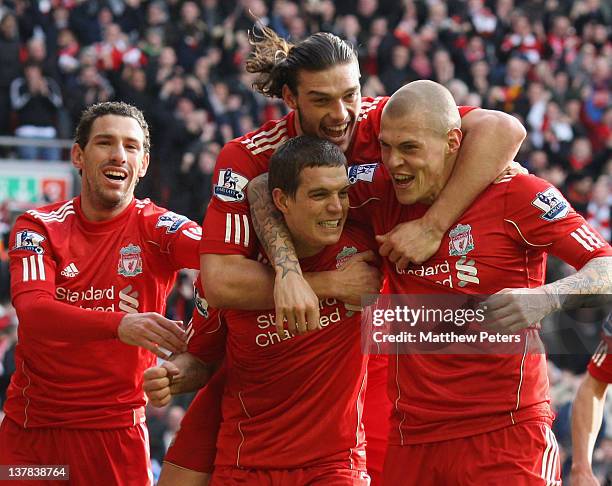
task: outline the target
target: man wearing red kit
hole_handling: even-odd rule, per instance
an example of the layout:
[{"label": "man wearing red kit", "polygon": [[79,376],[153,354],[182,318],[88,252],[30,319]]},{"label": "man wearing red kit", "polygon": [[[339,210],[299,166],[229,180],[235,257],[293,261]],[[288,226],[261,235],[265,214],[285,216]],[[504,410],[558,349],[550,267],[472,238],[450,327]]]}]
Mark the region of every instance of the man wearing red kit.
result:
[{"label": "man wearing red kit", "polygon": [[[366,386],[367,357],[361,353],[360,334],[360,312],[331,297],[321,302],[321,331],[297,336],[286,330],[280,334],[276,333],[274,310],[244,311],[224,310],[221,322],[206,321],[194,339],[202,339],[197,357],[207,363],[217,362],[225,355],[226,382],[222,406],[222,420],[217,442],[217,453],[211,485],[327,485],[368,486],[370,481],[366,470],[365,435],[361,420]],[[351,259],[375,245],[372,237],[355,225],[344,226],[348,210],[348,180],[344,156],[335,144],[312,137],[299,137],[288,141],[272,156],[270,170],[270,185],[275,203],[283,214],[294,239],[302,267],[307,271],[332,271],[344,265],[351,265]],[[153,402],[168,391],[155,390],[146,383],[146,388]],[[227,342],[224,354],[218,344]]]},{"label": "man wearing red kit", "polygon": [[[247,185],[250,199],[256,177],[267,172],[270,155],[287,139],[304,134],[328,140],[341,148],[349,162],[349,180],[369,180],[376,162],[380,161],[378,134],[381,112],[388,98],[361,98],[359,64],[354,50],[348,43],[329,33],[317,33],[292,46],[269,29],[264,29],[252,39],[253,51],[246,65],[248,71],[258,75],[254,88],[266,96],[283,99],[292,110],[289,114],[227,144],[220,153],[215,167],[213,197],[206,214],[201,251],[202,273],[207,299],[216,308],[253,310],[276,306],[276,324],[279,328],[286,317],[290,329],[299,333],[318,327],[319,301],[331,297],[350,304],[360,304],[360,296],[374,290],[366,263],[355,265],[350,271],[303,275],[295,258],[290,257],[283,239],[287,232],[268,231],[270,218],[264,217],[260,235],[276,271],[276,288],[274,287],[275,273],[251,258],[257,240],[249,210],[257,210],[255,204],[250,208],[247,199]],[[438,244],[438,229],[453,212],[459,213],[481,189],[499,173],[516,152],[525,133],[519,122],[504,114],[475,109],[466,118],[465,127],[469,133],[456,173],[436,206],[423,218],[395,230],[388,238],[385,248],[406,265],[407,252]],[[369,470],[374,478],[380,473],[384,456],[388,402],[384,394],[386,356],[370,360],[370,376],[365,415]],[[495,144],[478,143],[487,135]],[[266,183],[261,193],[267,194]],[[240,285],[235,284],[239,274]]]},{"label": "man wearing red kit", "polygon": [[163,318],[166,298],[173,285],[178,268],[197,267],[197,248],[201,235],[200,227],[186,218],[156,206],[148,200],[134,200],[134,186],[148,169],[150,140],[147,124],[140,110],[123,103],[102,103],[88,108],[81,116],[71,154],[73,164],[82,175],[81,195],[69,201],[30,211],[18,218],[10,238],[11,293],[19,319],[19,340],[16,351],[16,371],[12,378],[5,407],[6,418],[0,427],[0,463],[16,465],[69,465],[70,484],[81,485],[101,484],[138,485],[152,484],[144,411],[145,399],[142,389],[142,373],[155,363],[155,355],[185,351],[187,336],[180,323]]},{"label": "man wearing red kit", "polygon": [[[543,485],[560,484],[558,448],[550,427],[553,417],[549,402],[545,355],[540,350],[537,329],[529,328],[520,335],[523,353],[466,355],[398,354],[390,358],[388,395],[394,405],[383,483],[390,486],[454,484],[460,485],[483,484]],[[453,225],[435,255],[421,265],[414,265],[403,271],[385,258],[384,267],[391,294],[492,294],[505,290],[486,301],[496,331],[513,332],[536,324],[546,313],[580,304],[580,293],[609,294],[612,249],[569,205],[556,188],[533,176],[515,175],[489,186]],[[371,184],[359,182],[351,191],[352,202],[368,215],[376,234],[383,234],[398,223],[420,217],[434,200],[452,172],[462,135],[460,118],[452,96],[443,86],[430,81],[417,81],[400,88],[388,102],[382,116],[380,139],[384,166],[376,170]],[[575,275],[544,287],[545,251],[552,253],[581,270]]]}]

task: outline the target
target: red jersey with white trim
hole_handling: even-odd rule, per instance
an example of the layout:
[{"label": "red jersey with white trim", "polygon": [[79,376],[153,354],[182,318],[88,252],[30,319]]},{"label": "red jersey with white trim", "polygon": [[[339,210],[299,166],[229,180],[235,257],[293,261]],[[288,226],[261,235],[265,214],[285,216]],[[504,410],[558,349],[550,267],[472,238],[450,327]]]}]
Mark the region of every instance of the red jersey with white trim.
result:
[{"label": "red jersey with white trim", "polygon": [[[542,179],[532,176],[517,175],[491,185],[484,191],[445,235],[436,254],[422,265],[414,265],[405,270],[398,270],[385,258],[384,266],[391,294],[448,293],[471,294],[492,294],[504,288],[534,288],[544,284],[546,252],[553,254],[579,269],[592,258],[612,255],[612,248],[570,206],[557,189]],[[551,419],[545,354],[525,353],[521,355],[399,355],[391,358],[388,389],[391,401],[395,404],[390,444],[410,444],[446,440],[490,431],[535,417]],[[372,183],[361,181],[350,189],[351,206],[360,206],[361,218],[369,218],[377,234],[384,234],[400,223],[420,218],[428,208],[423,205],[402,206],[398,203],[388,173],[381,169],[376,171]],[[528,330],[525,345],[536,349],[539,338],[536,330]]]},{"label": "red jersey with white trim", "polygon": [[10,249],[11,293],[19,319],[19,340],[16,350],[16,371],[12,378],[5,407],[6,415],[23,427],[112,428],[129,426],[144,422],[145,398],[142,389],[143,371],[155,363],[155,356],[147,350],[119,342],[116,330],[125,313],[148,312],[164,313],[167,295],[173,287],[177,270],[185,267],[199,268],[198,248],[202,228],[185,217],[159,207],[148,200],[135,200],[118,216],[108,221],[92,222],[86,219],[81,210],[80,196],[69,201],[29,211],[18,218],[11,234]]},{"label": "red jersey with white trim", "polygon": [[[361,353],[360,330],[360,312],[334,299],[321,300],[320,309],[322,331],[281,340],[275,330],[274,310],[258,311],[223,311],[223,320],[216,322],[208,321],[208,329],[198,329],[198,358],[208,362],[217,362],[224,356],[220,346],[227,333],[226,362],[226,386],[222,407],[223,420],[218,438],[216,465],[224,466],[267,469],[286,469],[335,464],[340,467],[365,470],[364,428],[361,421],[366,382],[367,357]],[[338,244],[329,246],[316,255],[299,261],[304,271],[324,271],[336,269],[355,254],[376,247],[371,237],[356,227],[347,225]]]},{"label": "red jersey with white trim", "polygon": [[[295,128],[295,112],[293,111],[281,119],[268,122],[256,130],[229,142],[223,148],[218,156],[213,176],[213,196],[206,213],[203,225],[205,235],[200,246],[200,253],[252,255],[255,247],[257,238],[252,227],[246,192],[246,186],[250,180],[268,171],[269,160],[275,149],[287,140],[297,135]],[[387,97],[363,98],[361,110],[357,120],[352,143],[346,154],[349,165],[377,163],[381,161],[378,137],[380,129],[380,119]],[[349,177],[359,177],[355,174],[349,173]]]},{"label": "red jersey with white trim", "polygon": [[596,379],[605,383],[612,383],[612,315],[608,315],[607,319],[603,326],[602,339],[593,355],[588,367],[588,372]]}]

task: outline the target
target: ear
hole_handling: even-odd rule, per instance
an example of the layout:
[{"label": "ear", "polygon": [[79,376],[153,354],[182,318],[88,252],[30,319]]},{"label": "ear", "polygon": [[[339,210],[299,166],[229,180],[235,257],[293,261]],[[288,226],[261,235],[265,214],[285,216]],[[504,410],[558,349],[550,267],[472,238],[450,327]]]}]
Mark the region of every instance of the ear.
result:
[{"label": "ear", "polygon": [[448,153],[451,154],[458,152],[461,144],[463,134],[459,128],[454,128],[448,132],[447,137],[447,141]]},{"label": "ear", "polygon": [[143,157],[142,162],[140,168],[138,172],[138,177],[141,178],[145,176],[148,169],[150,158],[149,153],[146,153]]},{"label": "ear", "polygon": [[288,196],[279,188],[274,188],[272,192],[272,198],[274,203],[276,207],[281,213],[285,214],[289,211],[288,202]]},{"label": "ear", "polygon": [[297,107],[297,101],[296,97],[289,87],[285,84],[282,89],[282,96],[283,100],[288,107],[294,111]]},{"label": "ear", "polygon": [[82,149],[78,143],[74,143],[71,149],[71,161],[74,167],[79,171],[83,170],[84,160],[84,155]]}]

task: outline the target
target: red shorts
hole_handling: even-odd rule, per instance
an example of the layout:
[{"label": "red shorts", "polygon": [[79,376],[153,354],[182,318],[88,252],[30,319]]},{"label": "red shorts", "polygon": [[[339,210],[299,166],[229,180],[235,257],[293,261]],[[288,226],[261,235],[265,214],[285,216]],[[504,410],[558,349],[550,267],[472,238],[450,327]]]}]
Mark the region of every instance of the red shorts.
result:
[{"label": "red shorts", "polygon": [[35,428],[23,429],[6,416],[0,427],[0,465],[69,465],[69,481],[11,481],[12,485],[34,486],[51,485],[89,486],[93,485],[142,486],[154,484],[150,462],[148,432],[145,424],[141,424],[133,427],[112,429],[87,429]]},{"label": "red shorts", "polygon": [[221,404],[225,381],[223,370],[219,370],[207,385],[194,398],[181,422],[180,428],[173,443],[169,448],[165,456],[164,461],[180,467],[204,473],[212,473],[216,452],[216,440],[221,421]]},{"label": "red shorts", "polygon": [[389,486],[432,486],[436,485],[455,486],[505,486],[509,484],[516,486],[561,486],[559,452],[556,440],[548,424],[540,421],[529,421],[498,430],[473,436],[445,441],[404,446],[389,445],[385,462],[383,485]]},{"label": "red shorts", "polygon": [[366,449],[367,471],[371,478],[371,486],[378,486],[382,485],[382,475],[389,433],[389,428],[392,405],[387,394],[387,379],[388,355],[370,355],[368,367],[368,377],[363,416],[363,420],[366,436]]},{"label": "red shorts", "polygon": [[253,470],[220,466],[216,467],[209,486],[298,486],[302,485],[315,486],[370,486],[370,479],[367,472],[363,471],[340,468],[336,465],[283,470]]}]

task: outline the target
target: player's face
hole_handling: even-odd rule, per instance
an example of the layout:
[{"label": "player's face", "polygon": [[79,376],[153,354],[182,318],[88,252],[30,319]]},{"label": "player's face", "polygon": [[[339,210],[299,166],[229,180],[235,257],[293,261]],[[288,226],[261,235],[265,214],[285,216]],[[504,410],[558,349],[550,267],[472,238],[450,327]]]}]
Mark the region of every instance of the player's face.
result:
[{"label": "player's face", "polygon": [[289,230],[293,237],[299,256],[308,256],[318,253],[327,245],[334,244],[339,240],[348,212],[349,201],[348,196],[349,183],[345,166],[338,167],[317,167],[304,169],[300,175],[300,184],[294,198],[286,198],[286,209],[283,213]]},{"label": "player's face", "polygon": [[312,72],[301,70],[298,79],[297,93],[292,93],[286,85],[283,90],[283,98],[289,107],[295,110],[297,114],[298,134],[304,134],[326,139],[339,146],[345,152],[350,144],[361,107],[360,78],[359,68],[357,62],[353,62],[346,64],[341,64],[322,71]]},{"label": "player's face", "polygon": [[83,150],[78,144],[73,145],[72,154],[73,165],[82,171],[82,198],[92,207],[101,211],[123,209],[131,202],[136,184],[139,178],[144,176],[148,167],[149,157],[144,151],[144,133],[137,121],[133,118],[114,115],[104,115],[93,122],[89,139]]},{"label": "player's face", "polygon": [[412,204],[418,202],[430,204],[434,201],[440,192],[449,176],[449,165],[446,160],[449,153],[449,140],[448,135],[441,135],[426,127],[418,117],[407,116],[402,118],[388,118],[383,115],[379,139],[381,144],[381,153],[383,162],[391,174],[395,191],[398,201],[402,204]]}]

